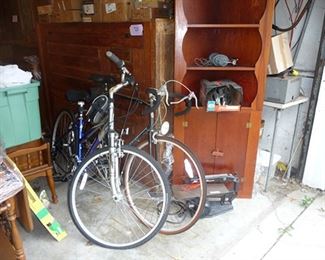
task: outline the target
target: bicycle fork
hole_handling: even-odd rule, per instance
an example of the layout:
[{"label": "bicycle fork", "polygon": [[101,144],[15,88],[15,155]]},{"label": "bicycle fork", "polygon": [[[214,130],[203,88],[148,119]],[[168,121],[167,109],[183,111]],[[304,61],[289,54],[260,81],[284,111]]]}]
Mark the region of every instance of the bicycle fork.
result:
[{"label": "bicycle fork", "polygon": [[[119,137],[114,128],[114,94],[120,89],[128,84],[127,82],[119,84],[109,90],[109,96],[111,101],[109,104],[109,147],[110,153],[109,164],[110,186],[111,184],[112,196],[113,200],[117,202],[121,201],[123,197],[122,195],[121,188],[120,161],[119,161],[122,156],[121,147],[122,141]],[[122,82],[124,82],[124,78],[122,78]]]},{"label": "bicycle fork", "polygon": [[110,152],[109,167],[110,183],[112,191],[112,197],[114,201],[119,201],[123,198],[122,193],[120,188],[121,186],[120,164],[119,159],[122,155],[121,148],[121,140],[117,138],[117,136],[115,132],[109,134],[110,136],[110,149],[109,147]]}]

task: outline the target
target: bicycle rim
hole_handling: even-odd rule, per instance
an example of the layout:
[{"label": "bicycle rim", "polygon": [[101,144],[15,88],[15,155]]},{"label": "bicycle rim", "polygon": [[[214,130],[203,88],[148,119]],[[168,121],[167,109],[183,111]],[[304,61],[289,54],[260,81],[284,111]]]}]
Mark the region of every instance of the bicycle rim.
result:
[{"label": "bicycle rim", "polygon": [[[164,174],[168,176],[172,191],[171,203],[167,219],[165,224],[160,232],[168,235],[181,233],[192,227],[199,219],[204,209],[207,191],[207,187],[205,179],[205,174],[202,166],[198,159],[188,147],[176,139],[171,137],[164,137],[156,136],[157,144],[157,149],[152,149],[153,156],[162,166]],[[148,151],[148,142],[140,144],[139,148]],[[138,218],[143,218],[140,214]]]},{"label": "bicycle rim", "polygon": [[[126,167],[130,173],[127,179],[123,178],[120,186],[122,198],[118,201],[113,200],[110,180],[110,176],[108,171],[110,154],[109,148],[99,149],[82,163],[75,173],[73,178],[70,184],[68,196],[69,210],[72,218],[79,231],[88,239],[99,246],[116,249],[127,249],[139,246],[150,240],[159,232],[167,217],[170,196],[170,192],[168,182],[161,173],[161,169],[158,163],[148,155],[134,147],[122,146],[122,152],[123,156],[119,158],[120,168],[120,174],[124,174]],[[143,223],[136,215],[134,209],[150,219],[150,226]],[[162,204],[163,208],[162,212],[157,211],[157,204]]]},{"label": "bicycle rim", "polygon": [[54,126],[52,134],[51,147],[51,152],[53,165],[55,173],[54,177],[60,178],[62,179],[68,175],[72,171],[74,164],[74,160],[73,156],[74,152],[74,141],[75,143],[74,136],[72,127],[73,121],[73,116],[69,111],[63,110],[57,117]]}]

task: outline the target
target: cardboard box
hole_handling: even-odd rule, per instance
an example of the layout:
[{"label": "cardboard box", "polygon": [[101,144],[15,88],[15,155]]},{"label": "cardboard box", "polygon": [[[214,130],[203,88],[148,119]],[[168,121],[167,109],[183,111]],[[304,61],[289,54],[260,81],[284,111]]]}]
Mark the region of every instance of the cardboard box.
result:
[{"label": "cardboard box", "polygon": [[82,5],[82,0],[54,0],[53,5],[53,10],[57,12],[58,11],[76,10],[80,10]]},{"label": "cardboard box", "polygon": [[164,3],[166,2],[163,0],[135,0],[134,2],[134,6],[137,8],[158,8]]},{"label": "cardboard box", "polygon": [[102,21],[105,22],[118,22],[129,21],[130,19],[131,9],[131,5],[129,0],[102,0],[101,9],[102,9],[101,14],[102,12]]},{"label": "cardboard box", "polygon": [[160,18],[170,18],[171,14],[171,10],[168,6],[164,4],[164,2],[157,1],[158,3],[157,8],[138,8],[135,2],[134,5],[133,3],[131,10],[131,20],[134,21],[150,21],[151,19]]},{"label": "cardboard box", "polygon": [[37,6],[38,18],[38,22],[41,23],[49,23],[51,20],[51,16],[53,12],[53,6],[51,5],[45,5],[43,6]]},{"label": "cardboard box", "polygon": [[37,6],[37,9],[38,15],[48,15],[52,14],[53,9],[52,6],[53,5],[45,5],[43,6]]},{"label": "cardboard box", "polygon": [[131,20],[134,21],[150,21],[151,19],[160,18],[169,18],[170,14],[169,10],[165,9],[153,8],[149,8],[137,9],[133,8],[131,14]]},{"label": "cardboard box", "polygon": [[66,22],[80,22],[82,21],[81,17],[81,13],[80,10],[70,10],[66,11],[54,12],[51,17],[51,22],[63,23]]},{"label": "cardboard box", "polygon": [[274,74],[278,74],[284,71],[293,66],[292,56],[291,51],[289,45],[288,35],[287,33],[283,33],[272,37],[271,41],[270,58],[269,57],[268,74],[270,75]]}]

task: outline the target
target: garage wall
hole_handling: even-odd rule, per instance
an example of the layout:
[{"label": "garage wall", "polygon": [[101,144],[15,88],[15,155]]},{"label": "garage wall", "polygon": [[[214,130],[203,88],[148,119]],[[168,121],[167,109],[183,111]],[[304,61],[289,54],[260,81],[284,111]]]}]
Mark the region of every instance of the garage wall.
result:
[{"label": "garage wall", "polygon": [[[311,15],[303,38],[300,50],[296,54],[295,69],[299,71],[302,78],[302,84],[301,89],[305,96],[310,96],[313,80],[319,46],[325,10],[325,0],[315,0]],[[281,161],[288,164],[294,128],[297,107],[292,107],[282,112],[279,122],[278,131],[274,148],[274,153],[281,156]],[[263,118],[265,121],[265,125],[263,135],[260,144],[260,149],[270,151],[275,117],[275,112],[272,108],[264,107]],[[298,167],[298,162],[300,155],[302,141],[301,140],[309,103],[304,103],[301,108],[301,112],[298,121],[298,130],[296,140],[294,144],[294,149],[298,148],[293,161],[293,167]],[[287,9],[284,0],[280,0],[275,12],[275,21],[278,26],[284,28],[289,27],[291,23]],[[300,33],[305,18],[304,17],[294,31],[292,45],[294,45]],[[287,1],[291,9],[294,9],[294,1]],[[295,57],[295,50],[292,52]]]}]

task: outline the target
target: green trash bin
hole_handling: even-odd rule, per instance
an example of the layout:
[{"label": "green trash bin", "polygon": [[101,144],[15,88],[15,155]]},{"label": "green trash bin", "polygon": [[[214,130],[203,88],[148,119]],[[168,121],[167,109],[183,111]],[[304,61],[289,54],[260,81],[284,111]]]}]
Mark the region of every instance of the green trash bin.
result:
[{"label": "green trash bin", "polygon": [[41,129],[39,105],[39,94],[38,89],[40,84],[39,81],[33,81],[29,84],[12,87],[0,88],[0,139],[6,148],[22,144],[34,140],[41,138]]}]

